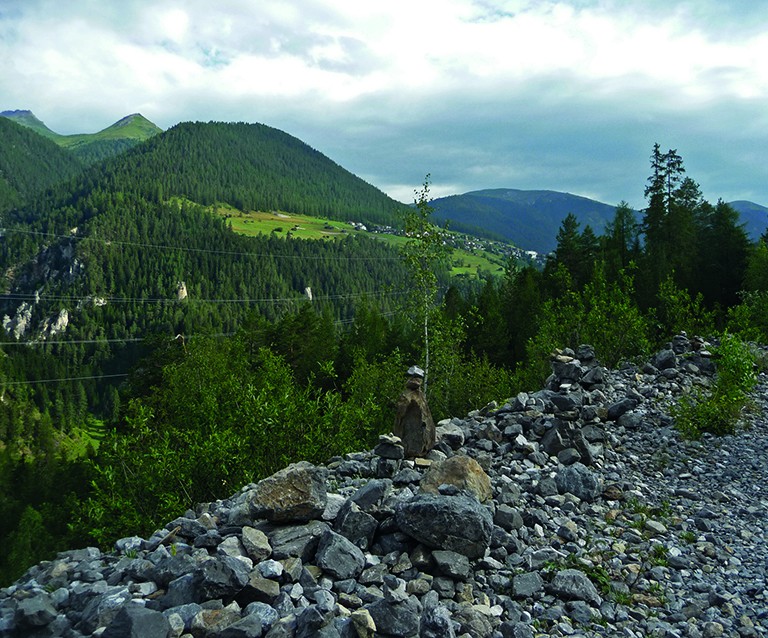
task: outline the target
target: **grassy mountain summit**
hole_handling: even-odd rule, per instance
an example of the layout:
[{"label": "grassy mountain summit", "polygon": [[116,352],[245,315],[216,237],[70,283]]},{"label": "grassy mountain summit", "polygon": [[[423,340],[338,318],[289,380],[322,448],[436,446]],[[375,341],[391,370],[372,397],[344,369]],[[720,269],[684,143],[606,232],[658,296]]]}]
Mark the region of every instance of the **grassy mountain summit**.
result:
[{"label": "grassy mountain summit", "polygon": [[14,121],[33,130],[37,133],[52,140],[61,147],[69,150],[86,164],[91,164],[109,157],[116,155],[163,131],[139,113],[126,116],[110,126],[96,133],[88,134],[61,135],[51,130],[29,110],[15,110],[13,111],[3,111],[0,116]]},{"label": "grassy mountain summit", "polygon": [[29,110],[8,110],[0,112],[0,117],[9,119],[21,125],[31,129],[39,134],[54,140],[63,136],[51,130]]}]

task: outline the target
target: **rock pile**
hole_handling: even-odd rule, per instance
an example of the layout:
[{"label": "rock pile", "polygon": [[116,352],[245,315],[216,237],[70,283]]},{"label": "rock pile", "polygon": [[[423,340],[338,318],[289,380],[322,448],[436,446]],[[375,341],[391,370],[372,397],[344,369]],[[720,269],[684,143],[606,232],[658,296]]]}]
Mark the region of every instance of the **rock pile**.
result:
[{"label": "rock pile", "polygon": [[[747,417],[753,427],[745,434],[693,443],[679,440],[667,410],[678,395],[709,384],[713,369],[708,357],[680,337],[645,366],[608,371],[598,365],[589,347],[557,354],[546,388],[438,425],[436,446],[426,458],[406,459],[401,441],[384,435],[375,449],[333,459],[323,468],[300,462],[222,501],[198,506],[147,538],[121,538],[112,554],[91,548],[67,552],[30,569],[15,585],[0,591],[0,635],[32,637],[80,636],[164,638],[406,637],[659,636],[677,637],[760,636],[768,631],[766,440],[767,427],[756,413]],[[767,380],[761,375],[754,405],[762,409]]]}]

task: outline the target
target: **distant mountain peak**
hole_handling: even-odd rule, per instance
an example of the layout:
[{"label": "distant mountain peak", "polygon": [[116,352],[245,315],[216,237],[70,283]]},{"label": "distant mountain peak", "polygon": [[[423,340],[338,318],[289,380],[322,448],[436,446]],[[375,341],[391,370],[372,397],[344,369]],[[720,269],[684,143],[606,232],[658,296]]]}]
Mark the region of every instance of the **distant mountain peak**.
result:
[{"label": "distant mountain peak", "polygon": [[136,121],[152,123],[140,113],[133,113],[122,118],[108,128],[114,128],[126,126]]},{"label": "distant mountain peak", "polygon": [[18,117],[35,117],[31,110],[5,110],[0,112],[0,116],[11,118]]},{"label": "distant mountain peak", "polygon": [[0,112],[0,116],[8,118],[17,123],[32,129],[38,133],[52,139],[59,137],[59,134],[50,129],[38,118],[34,114],[31,110],[20,109],[18,110],[5,110]]}]

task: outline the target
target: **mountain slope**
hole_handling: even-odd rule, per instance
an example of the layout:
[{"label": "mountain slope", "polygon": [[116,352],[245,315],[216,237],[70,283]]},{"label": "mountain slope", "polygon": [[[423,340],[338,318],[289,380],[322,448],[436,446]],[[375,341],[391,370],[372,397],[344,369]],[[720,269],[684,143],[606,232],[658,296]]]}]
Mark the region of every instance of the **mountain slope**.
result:
[{"label": "mountain slope", "polygon": [[[292,136],[261,124],[182,124],[113,159],[90,168],[78,183],[53,195],[32,208],[20,209],[9,216],[5,241],[0,244],[0,266],[7,274],[6,288],[18,296],[4,301],[0,315],[8,314],[7,328],[27,338],[41,325],[65,308],[70,315],[69,333],[89,336],[96,331],[122,337],[157,329],[170,333],[234,329],[252,308],[272,317],[284,308],[273,301],[300,302],[308,285],[317,297],[342,295],[331,310],[338,316],[349,316],[356,295],[383,287],[404,288],[405,276],[396,249],[362,237],[326,242],[293,241],[274,237],[248,238],[235,236],[222,218],[214,218],[201,206],[224,201],[242,209],[275,209],[367,221],[392,222],[396,202]],[[173,306],[180,280],[185,282],[191,303]],[[97,310],[89,306],[92,299],[106,299],[108,303]],[[229,305],[197,301],[205,299],[229,299]],[[36,299],[30,315],[21,300]],[[144,299],[156,300],[158,307],[148,306]]]},{"label": "mountain slope", "polygon": [[325,216],[334,219],[392,224],[395,210],[401,205],[300,140],[282,131],[260,124],[231,123],[182,123],[155,137],[140,147],[110,162],[95,177],[92,188],[136,192],[149,199],[167,199],[175,196],[184,197],[201,204],[226,203],[243,210],[276,210]]},{"label": "mountain slope", "polygon": [[69,153],[57,146],[54,142],[8,118],[0,117],[0,212],[22,204],[29,199],[56,184],[70,179],[84,170],[83,164]]},{"label": "mountain slope", "polygon": [[55,139],[64,137],[50,129],[29,110],[7,110],[0,112],[0,117],[12,120],[18,124],[31,129],[37,133],[51,139]]},{"label": "mountain slope", "polygon": [[768,207],[763,206],[749,201],[741,200],[737,200],[729,203],[740,215],[741,220],[749,237],[755,242],[768,228]]},{"label": "mountain slope", "polygon": [[[555,191],[504,189],[489,189],[436,199],[431,203],[435,210],[435,218],[442,222],[449,221],[452,229],[480,234],[500,236],[524,249],[545,253],[554,249],[556,245],[556,236],[563,218],[569,213],[576,215],[583,229],[588,223],[598,235],[614,216],[615,207],[583,197]],[[739,213],[749,237],[755,242],[768,226],[768,208],[752,202],[739,200],[728,203]]]},{"label": "mountain slope", "polygon": [[450,221],[452,227],[458,230],[465,228],[480,228],[503,237],[524,249],[545,253],[554,249],[556,244],[555,238],[563,218],[569,213],[575,214],[584,228],[588,223],[596,233],[600,233],[613,216],[616,207],[582,197],[560,192],[541,190],[487,189],[433,200],[432,205],[435,210],[435,218],[440,221]]},{"label": "mountain slope", "polygon": [[0,116],[14,121],[57,143],[61,147],[69,150],[84,163],[91,164],[119,154],[163,131],[140,114],[131,114],[99,132],[92,134],[61,135],[51,130],[29,110],[17,110],[15,111],[3,111]]}]

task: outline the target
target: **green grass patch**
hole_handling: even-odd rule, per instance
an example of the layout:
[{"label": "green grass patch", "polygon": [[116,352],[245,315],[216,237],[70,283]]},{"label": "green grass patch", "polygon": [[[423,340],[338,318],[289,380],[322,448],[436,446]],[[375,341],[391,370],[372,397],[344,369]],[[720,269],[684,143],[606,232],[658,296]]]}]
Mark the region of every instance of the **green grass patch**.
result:
[{"label": "green grass patch", "polygon": [[[382,241],[398,248],[409,240],[403,236],[357,230],[347,222],[278,211],[269,212],[259,211],[244,212],[225,204],[218,204],[210,208],[213,213],[225,218],[234,232],[249,236],[276,234],[280,236],[300,239],[323,240],[341,239],[347,236],[363,234],[378,241]],[[499,256],[482,251],[468,251],[454,248],[451,258],[451,276],[474,278],[484,274],[499,276],[503,275],[505,266],[504,260]]]}]

